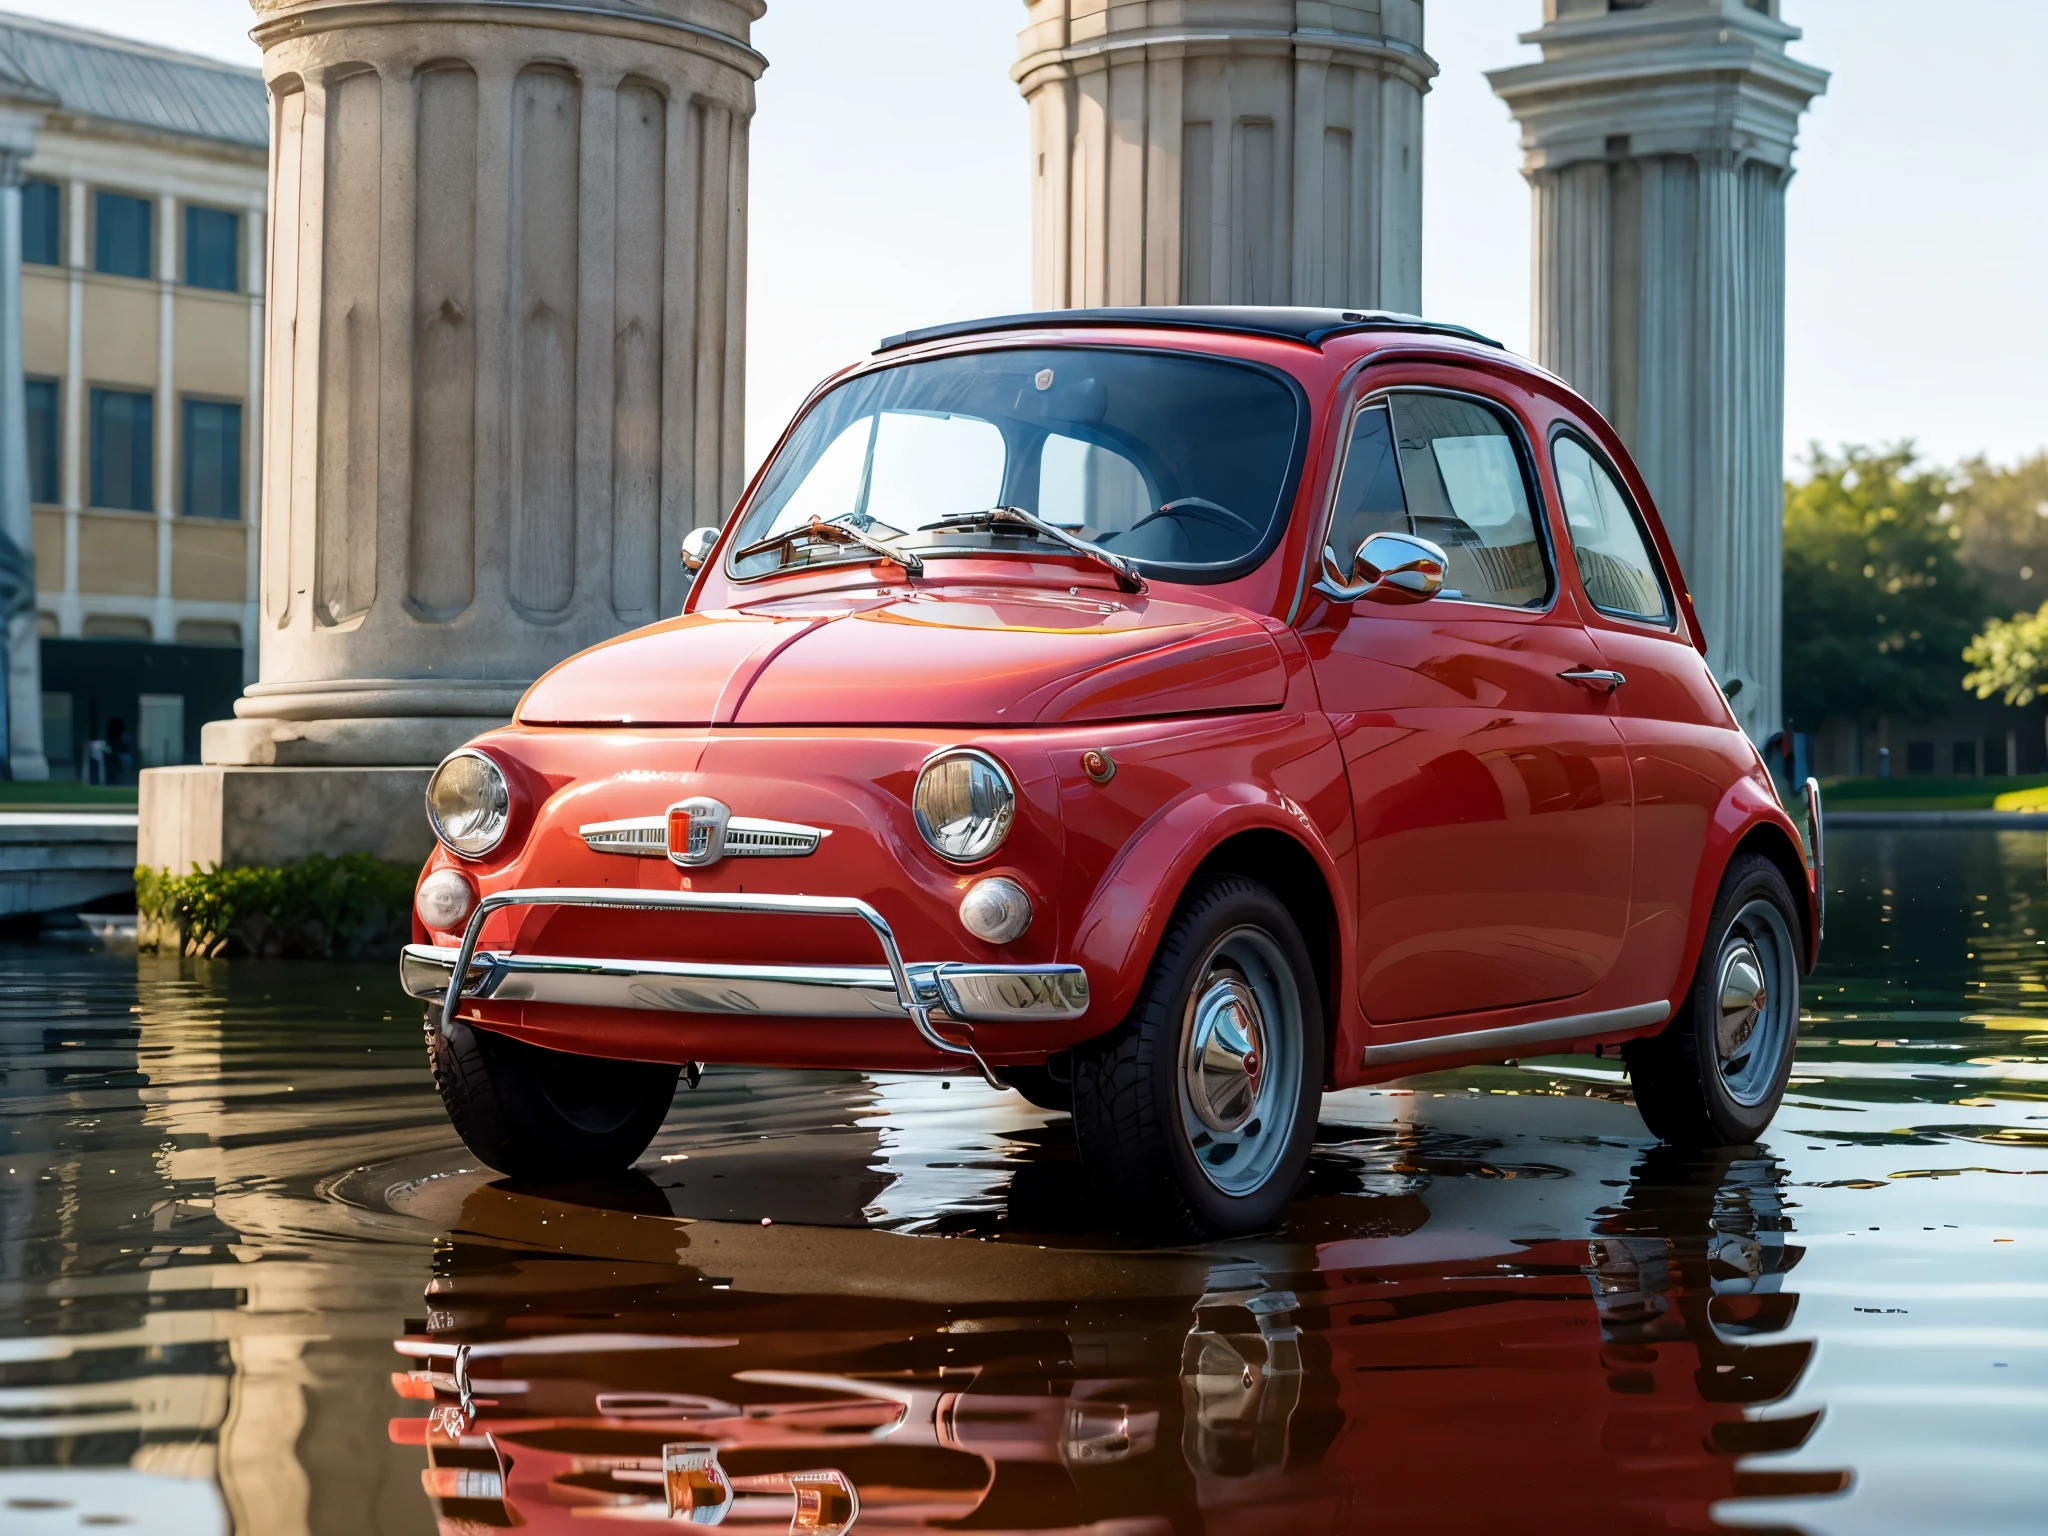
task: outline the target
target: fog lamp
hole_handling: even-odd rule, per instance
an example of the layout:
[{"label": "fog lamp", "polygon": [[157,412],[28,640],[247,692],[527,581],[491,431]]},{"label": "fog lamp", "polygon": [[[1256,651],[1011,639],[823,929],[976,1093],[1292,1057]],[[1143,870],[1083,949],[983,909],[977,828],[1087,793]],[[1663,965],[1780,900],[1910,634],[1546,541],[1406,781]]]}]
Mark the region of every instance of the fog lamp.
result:
[{"label": "fog lamp", "polygon": [[967,891],[960,904],[959,917],[964,927],[974,936],[992,944],[1008,944],[1021,937],[1028,930],[1033,914],[1028,894],[1015,882],[1002,876],[979,881]]},{"label": "fog lamp", "polygon": [[956,863],[973,863],[994,853],[1006,838],[1015,814],[1015,792],[1008,773],[996,759],[978,751],[955,749],[935,755],[921,770],[913,795],[913,811],[920,834],[931,848],[943,858]]},{"label": "fog lamp", "polygon": [[503,840],[509,820],[509,791],[503,772],[490,757],[467,747],[444,759],[430,780],[426,794],[427,811],[436,837],[451,851],[465,858],[479,858],[491,852]]},{"label": "fog lamp", "polygon": [[416,893],[416,911],[427,929],[439,932],[459,931],[475,906],[476,892],[469,879],[458,870],[445,868],[435,872],[422,881]]}]

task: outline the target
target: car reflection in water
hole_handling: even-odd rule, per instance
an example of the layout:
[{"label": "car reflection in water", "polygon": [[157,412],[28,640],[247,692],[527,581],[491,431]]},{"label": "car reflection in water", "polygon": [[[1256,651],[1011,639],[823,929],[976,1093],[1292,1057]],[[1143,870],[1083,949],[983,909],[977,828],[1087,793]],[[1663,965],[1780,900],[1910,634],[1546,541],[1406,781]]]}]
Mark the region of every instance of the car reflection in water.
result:
[{"label": "car reflection in water", "polygon": [[[398,1393],[432,1408],[391,1421],[392,1438],[426,1447],[425,1485],[446,1532],[590,1530],[589,1519],[668,1520],[791,1532],[947,1528],[1137,1536],[1174,1531],[1523,1530],[1529,1519],[1580,1532],[1718,1528],[1736,1499],[1837,1493],[1847,1473],[1755,1470],[1745,1458],[1802,1446],[1821,1416],[1772,1414],[1806,1370],[1811,1344],[1777,1340],[1797,1308],[1779,1165],[1764,1156],[1692,1155],[1599,1137],[1555,1138],[1556,1164],[1489,1162],[1501,1141],[1394,1123],[1325,1126],[1309,1189],[1274,1236],[1193,1250],[1115,1250],[1046,1218],[1087,1201],[1054,1127],[984,1228],[940,1243],[844,1224],[770,1227],[690,1218],[690,1191],[641,1180],[568,1190],[474,1181],[451,1218],[422,1326],[399,1340]],[[1601,1189],[1619,1193],[1601,1209],[1549,1212],[1563,1235],[1516,1238],[1487,1228],[1525,1220],[1544,1190]]]}]

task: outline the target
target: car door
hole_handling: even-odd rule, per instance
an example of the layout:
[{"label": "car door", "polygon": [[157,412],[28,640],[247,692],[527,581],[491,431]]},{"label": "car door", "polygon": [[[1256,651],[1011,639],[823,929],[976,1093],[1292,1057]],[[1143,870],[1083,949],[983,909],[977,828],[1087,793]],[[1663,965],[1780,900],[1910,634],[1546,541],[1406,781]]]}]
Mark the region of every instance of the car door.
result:
[{"label": "car door", "polygon": [[1631,756],[1636,814],[1631,933],[1625,965],[1642,997],[1669,997],[1693,961],[1684,942],[1710,826],[1724,788],[1750,769],[1750,749],[1679,617],[1673,572],[1668,572],[1626,478],[1588,430],[1563,422],[1550,435],[1551,462],[1583,618],[1606,667],[1627,679],[1614,694],[1615,720]]},{"label": "car door", "polygon": [[1412,605],[1313,598],[1303,629],[1321,698],[1342,744],[1359,835],[1359,998],[1368,1021],[1383,1025],[1514,1008],[1572,997],[1597,985],[1614,963],[1627,927],[1631,838],[1629,770],[1605,695],[1560,675],[1600,666],[1573,604],[1559,603],[1526,435],[1501,401],[1416,388],[1375,395],[1356,407],[1329,530],[1344,563],[1371,532],[1412,532],[1442,545],[1449,557],[1443,594]]}]

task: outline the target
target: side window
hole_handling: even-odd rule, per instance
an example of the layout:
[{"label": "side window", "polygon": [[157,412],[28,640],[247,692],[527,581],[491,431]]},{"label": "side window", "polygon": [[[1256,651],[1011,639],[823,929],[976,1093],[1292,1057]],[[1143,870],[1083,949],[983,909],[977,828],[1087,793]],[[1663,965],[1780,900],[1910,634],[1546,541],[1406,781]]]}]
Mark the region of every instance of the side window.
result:
[{"label": "side window", "polygon": [[1347,564],[1365,539],[1381,532],[1412,532],[1395,453],[1390,419],[1385,404],[1376,403],[1359,412],[1344,457],[1328,543]]},{"label": "side window", "polygon": [[1520,455],[1505,423],[1492,409],[1470,399],[1426,394],[1397,394],[1389,400],[1399,475],[1414,533],[1439,544],[1449,556],[1443,597],[1508,606],[1539,607],[1550,593],[1549,571],[1535,523]]},{"label": "side window", "polygon": [[1602,612],[1669,626],[1673,620],[1670,603],[1638,520],[1610,471],[1577,438],[1567,435],[1555,439],[1553,462],[1577,566],[1589,600]]}]

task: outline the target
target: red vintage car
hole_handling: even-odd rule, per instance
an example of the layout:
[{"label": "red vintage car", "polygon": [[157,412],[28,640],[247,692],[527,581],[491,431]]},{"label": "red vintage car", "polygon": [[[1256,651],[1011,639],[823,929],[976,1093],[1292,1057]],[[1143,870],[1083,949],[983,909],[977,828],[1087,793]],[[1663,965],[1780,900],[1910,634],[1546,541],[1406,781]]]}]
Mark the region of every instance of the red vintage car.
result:
[{"label": "red vintage car", "polygon": [[684,558],[700,568],[683,614],[577,655],[534,684],[514,719],[443,762],[427,793],[439,847],[423,871],[403,982],[430,1010],[434,1072],[458,1132],[485,1163],[522,1178],[581,1177],[630,1165],[702,1062],[978,1073],[1072,1116],[1084,1158],[1132,1224],[1166,1235],[1237,1233],[1272,1223],[1305,1166],[1321,1091],[1440,1067],[1618,1046],[1651,1131],[1676,1143],[1743,1144],[1761,1133],[1782,1097],[1821,927],[1818,788],[1807,784],[1798,822],[1714,680],[1685,585],[1643,485],[1612,428],[1562,382],[1465,329],[1370,311],[1181,308],[1051,312],[897,336],[813,394],[720,533],[692,534]]}]

